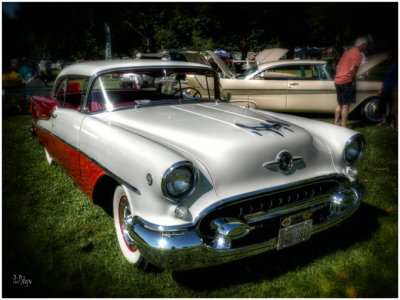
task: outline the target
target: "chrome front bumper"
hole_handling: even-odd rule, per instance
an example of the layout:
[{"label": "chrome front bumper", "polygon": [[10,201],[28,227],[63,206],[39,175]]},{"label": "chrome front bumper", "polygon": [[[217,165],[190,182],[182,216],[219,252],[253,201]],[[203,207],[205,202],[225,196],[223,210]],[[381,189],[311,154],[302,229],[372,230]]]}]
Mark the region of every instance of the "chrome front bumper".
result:
[{"label": "chrome front bumper", "polygon": [[[136,217],[131,228],[131,233],[142,255],[152,264],[164,269],[177,270],[184,270],[205,267],[224,263],[272,250],[277,248],[277,241],[278,231],[275,237],[262,242],[234,249],[224,249],[216,248],[205,242],[198,232],[197,225],[189,228],[174,230],[170,229],[166,230],[161,227],[150,224]],[[319,205],[322,203],[329,203],[330,211],[329,217],[323,222],[312,226],[312,234],[314,234],[334,226],[352,215],[358,208],[360,204],[360,199],[364,192],[364,187],[360,184],[356,184],[346,190],[340,189],[330,195],[325,195],[323,199],[318,200]],[[293,209],[289,212],[282,206],[281,215],[295,214],[298,209]],[[311,201],[306,204],[311,207],[316,205],[316,201]],[[280,213],[275,211],[274,215]]]}]

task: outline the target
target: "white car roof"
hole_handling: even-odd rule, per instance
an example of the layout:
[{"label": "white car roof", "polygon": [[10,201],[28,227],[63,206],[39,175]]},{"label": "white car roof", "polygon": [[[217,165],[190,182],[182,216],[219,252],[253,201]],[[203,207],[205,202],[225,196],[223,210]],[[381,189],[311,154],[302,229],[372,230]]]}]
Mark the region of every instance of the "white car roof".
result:
[{"label": "white car roof", "polygon": [[213,70],[211,67],[201,64],[178,61],[157,60],[145,59],[141,59],[139,60],[108,60],[85,62],[74,64],[66,67],[59,73],[58,77],[69,75],[79,75],[91,77],[91,76],[96,74],[114,70],[133,68],[147,68],[170,67],[199,68]]}]

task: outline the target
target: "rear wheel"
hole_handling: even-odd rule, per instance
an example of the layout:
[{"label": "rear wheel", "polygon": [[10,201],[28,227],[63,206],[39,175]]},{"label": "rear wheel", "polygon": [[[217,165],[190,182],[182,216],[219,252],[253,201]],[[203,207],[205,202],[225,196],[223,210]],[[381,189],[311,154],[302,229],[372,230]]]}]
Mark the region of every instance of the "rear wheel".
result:
[{"label": "rear wheel", "polygon": [[121,250],[126,259],[136,267],[142,270],[146,269],[148,264],[147,260],[144,259],[136,245],[136,244],[132,237],[129,229],[132,224],[132,221],[134,212],[130,202],[123,187],[119,185],[114,192],[113,201],[113,211],[115,227],[118,240]]},{"label": "rear wheel", "polygon": [[373,97],[373,98],[368,99],[363,106],[361,112],[362,115],[366,120],[374,123],[378,123],[382,121],[382,115],[379,110],[379,100],[381,100],[377,97]]}]

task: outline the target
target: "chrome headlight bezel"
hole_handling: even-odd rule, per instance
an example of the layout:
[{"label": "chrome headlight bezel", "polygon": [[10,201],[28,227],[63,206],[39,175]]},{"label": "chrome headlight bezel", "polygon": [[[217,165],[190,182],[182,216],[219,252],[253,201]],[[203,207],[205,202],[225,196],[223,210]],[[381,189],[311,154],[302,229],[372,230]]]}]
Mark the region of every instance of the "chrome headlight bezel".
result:
[{"label": "chrome headlight bezel", "polygon": [[[361,134],[357,134],[353,136],[346,142],[343,153],[343,158],[347,166],[348,165],[352,165],[359,161],[362,156],[365,144],[365,140],[364,138]],[[353,146],[355,142],[357,145],[358,151],[356,154],[352,154],[349,158],[348,152]]]},{"label": "chrome headlight bezel", "polygon": [[[182,201],[194,193],[197,183],[199,177],[197,168],[189,161],[182,161],[173,165],[169,168],[167,170],[162,177],[161,188],[163,195],[169,200],[174,202],[178,202]],[[169,191],[168,186],[168,178],[175,172],[181,168],[187,168],[191,173],[191,179],[188,188],[178,195],[174,195]]]}]

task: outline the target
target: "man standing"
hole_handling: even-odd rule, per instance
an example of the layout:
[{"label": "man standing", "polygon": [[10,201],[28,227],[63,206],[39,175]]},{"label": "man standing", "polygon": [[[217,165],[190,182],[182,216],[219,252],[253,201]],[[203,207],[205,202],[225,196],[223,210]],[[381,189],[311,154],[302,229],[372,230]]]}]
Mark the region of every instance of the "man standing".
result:
[{"label": "man standing", "polygon": [[335,113],[335,125],[338,125],[341,116],[341,126],[346,128],[350,105],[351,104],[356,102],[356,83],[355,85],[356,75],[362,59],[362,52],[366,51],[368,44],[368,39],[363,37],[356,39],[356,41],[353,48],[345,52],[341,58],[336,69],[336,75],[334,80],[337,93],[337,98],[338,104]]}]

